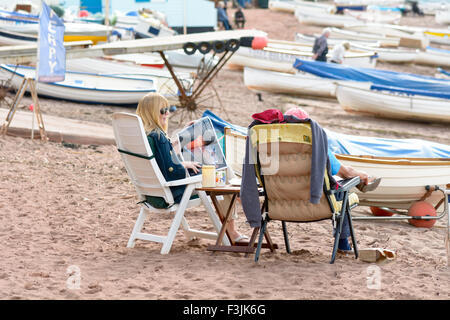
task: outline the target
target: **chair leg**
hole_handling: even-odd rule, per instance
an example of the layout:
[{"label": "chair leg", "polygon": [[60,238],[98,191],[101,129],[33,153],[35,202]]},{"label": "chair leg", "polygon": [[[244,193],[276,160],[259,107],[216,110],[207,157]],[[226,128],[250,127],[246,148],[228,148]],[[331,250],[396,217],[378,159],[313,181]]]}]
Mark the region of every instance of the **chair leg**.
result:
[{"label": "chair leg", "polygon": [[175,237],[177,232],[179,228],[187,206],[189,199],[192,194],[194,187],[193,185],[188,185],[183,195],[182,199],[176,212],[175,216],[173,220],[167,236],[164,242],[161,250],[161,254],[168,254],[170,250]]},{"label": "chair leg", "polygon": [[352,218],[350,209],[349,208],[347,215],[348,213],[348,220],[352,242],[355,255],[355,259],[358,259],[359,254],[357,246],[356,238],[354,232]]},{"label": "chair leg", "polygon": [[147,218],[147,214],[145,209],[142,205],[141,208],[139,215],[137,219],[134,227],[131,234],[128,242],[127,245],[128,248],[133,248],[135,245],[136,235],[141,231],[146,218]]},{"label": "chair leg", "polygon": [[255,254],[255,262],[258,262],[261,249],[263,240],[263,237],[266,229],[267,221],[265,218],[262,222],[262,225],[260,231],[258,243],[257,248]]},{"label": "chair leg", "polygon": [[336,228],[334,245],[333,246],[332,257],[330,263],[331,264],[333,264],[335,260],[338,247],[339,239],[342,231],[342,227],[344,219],[344,216],[341,214],[338,219],[338,224]]},{"label": "chair leg", "polygon": [[285,243],[286,251],[288,254],[291,254],[290,246],[289,241],[287,230],[286,223],[285,221],[282,221],[282,226],[284,238]]}]

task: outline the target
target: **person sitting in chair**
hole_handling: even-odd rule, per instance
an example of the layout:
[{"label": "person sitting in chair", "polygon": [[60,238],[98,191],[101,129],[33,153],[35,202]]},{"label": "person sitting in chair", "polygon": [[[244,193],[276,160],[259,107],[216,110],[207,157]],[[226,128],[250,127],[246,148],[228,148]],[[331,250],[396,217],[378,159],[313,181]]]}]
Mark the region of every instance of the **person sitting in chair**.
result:
[{"label": "person sitting in chair", "polygon": [[227,13],[225,9],[225,5],[222,0],[218,3],[217,10],[217,19],[219,23],[222,23],[224,29],[227,30],[231,30],[232,28],[230,24],[229,19]]},{"label": "person sitting in chair", "polygon": [[241,7],[239,6],[237,10],[234,15],[234,21],[237,29],[243,29],[246,21],[244,14]]},{"label": "person sitting in chair", "polygon": [[[333,152],[328,147],[328,157],[330,162],[331,172],[332,176],[337,176],[343,179],[349,179],[358,176],[361,182],[357,187],[360,191],[365,192],[372,191],[377,188],[382,178],[377,178],[369,176],[366,172],[357,170],[350,166],[346,166],[340,163]],[[348,219],[345,219],[343,225],[342,233],[339,241],[338,250],[345,253],[353,251],[348,241],[350,234]],[[309,117],[308,113],[300,107],[292,107],[283,114],[286,116],[293,116],[300,120],[308,119]],[[336,198],[339,202],[339,196],[337,193]]]},{"label": "person sitting in chair", "polygon": [[[154,92],[150,92],[140,99],[137,108],[136,113],[142,120],[148,140],[156,161],[164,177],[167,181],[171,181],[186,178],[186,170],[191,170],[194,174],[198,173],[201,167],[201,163],[190,161],[181,161],[179,156],[175,150],[168,135],[169,103],[167,99],[158,93]],[[234,219],[230,219],[227,230],[230,238],[238,241],[247,238],[238,233],[235,228]],[[170,187],[175,203],[180,203],[183,194],[186,186],[176,186]]]}]

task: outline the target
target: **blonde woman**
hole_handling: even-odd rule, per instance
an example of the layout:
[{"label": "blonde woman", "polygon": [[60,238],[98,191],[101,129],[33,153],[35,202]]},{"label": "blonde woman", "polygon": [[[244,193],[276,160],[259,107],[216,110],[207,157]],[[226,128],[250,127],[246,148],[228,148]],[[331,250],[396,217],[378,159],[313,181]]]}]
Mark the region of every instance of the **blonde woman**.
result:
[{"label": "blonde woman", "polygon": [[[171,181],[186,178],[186,169],[191,170],[195,173],[199,173],[200,163],[191,161],[181,161],[179,157],[172,144],[168,136],[169,101],[159,93],[151,92],[140,99],[136,113],[142,120],[148,139],[150,145],[155,157],[155,159],[163,175],[167,181]],[[248,238],[239,234],[235,229],[233,218],[229,223],[228,228],[228,233],[231,238],[236,241],[236,239],[242,240]],[[175,203],[179,203],[185,190],[185,186],[170,187]]]}]

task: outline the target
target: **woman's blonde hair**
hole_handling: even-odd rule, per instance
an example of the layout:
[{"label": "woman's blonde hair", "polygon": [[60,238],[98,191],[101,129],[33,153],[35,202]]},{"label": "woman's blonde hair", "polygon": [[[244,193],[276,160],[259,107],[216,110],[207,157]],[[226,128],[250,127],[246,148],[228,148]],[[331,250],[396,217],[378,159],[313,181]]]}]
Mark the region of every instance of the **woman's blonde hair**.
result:
[{"label": "woman's blonde hair", "polygon": [[140,116],[143,122],[144,128],[147,134],[156,129],[158,129],[166,133],[168,128],[168,123],[160,123],[160,110],[169,107],[169,103],[167,99],[158,93],[154,92],[150,92],[141,98],[138,104],[136,112],[137,115]]}]

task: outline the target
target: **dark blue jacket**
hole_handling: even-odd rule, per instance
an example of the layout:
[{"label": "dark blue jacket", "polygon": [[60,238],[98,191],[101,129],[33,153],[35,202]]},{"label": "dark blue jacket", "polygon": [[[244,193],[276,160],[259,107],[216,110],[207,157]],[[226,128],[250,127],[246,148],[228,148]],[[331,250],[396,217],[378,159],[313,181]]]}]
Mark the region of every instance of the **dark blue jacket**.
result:
[{"label": "dark blue jacket", "polygon": [[[159,130],[155,130],[150,132],[147,137],[151,148],[155,157],[155,159],[166,181],[172,181],[186,178],[186,171],[180,160],[176,154],[171,143],[167,138],[164,132]],[[175,203],[179,203],[185,190],[185,186],[173,186],[175,187],[170,187]]]}]

